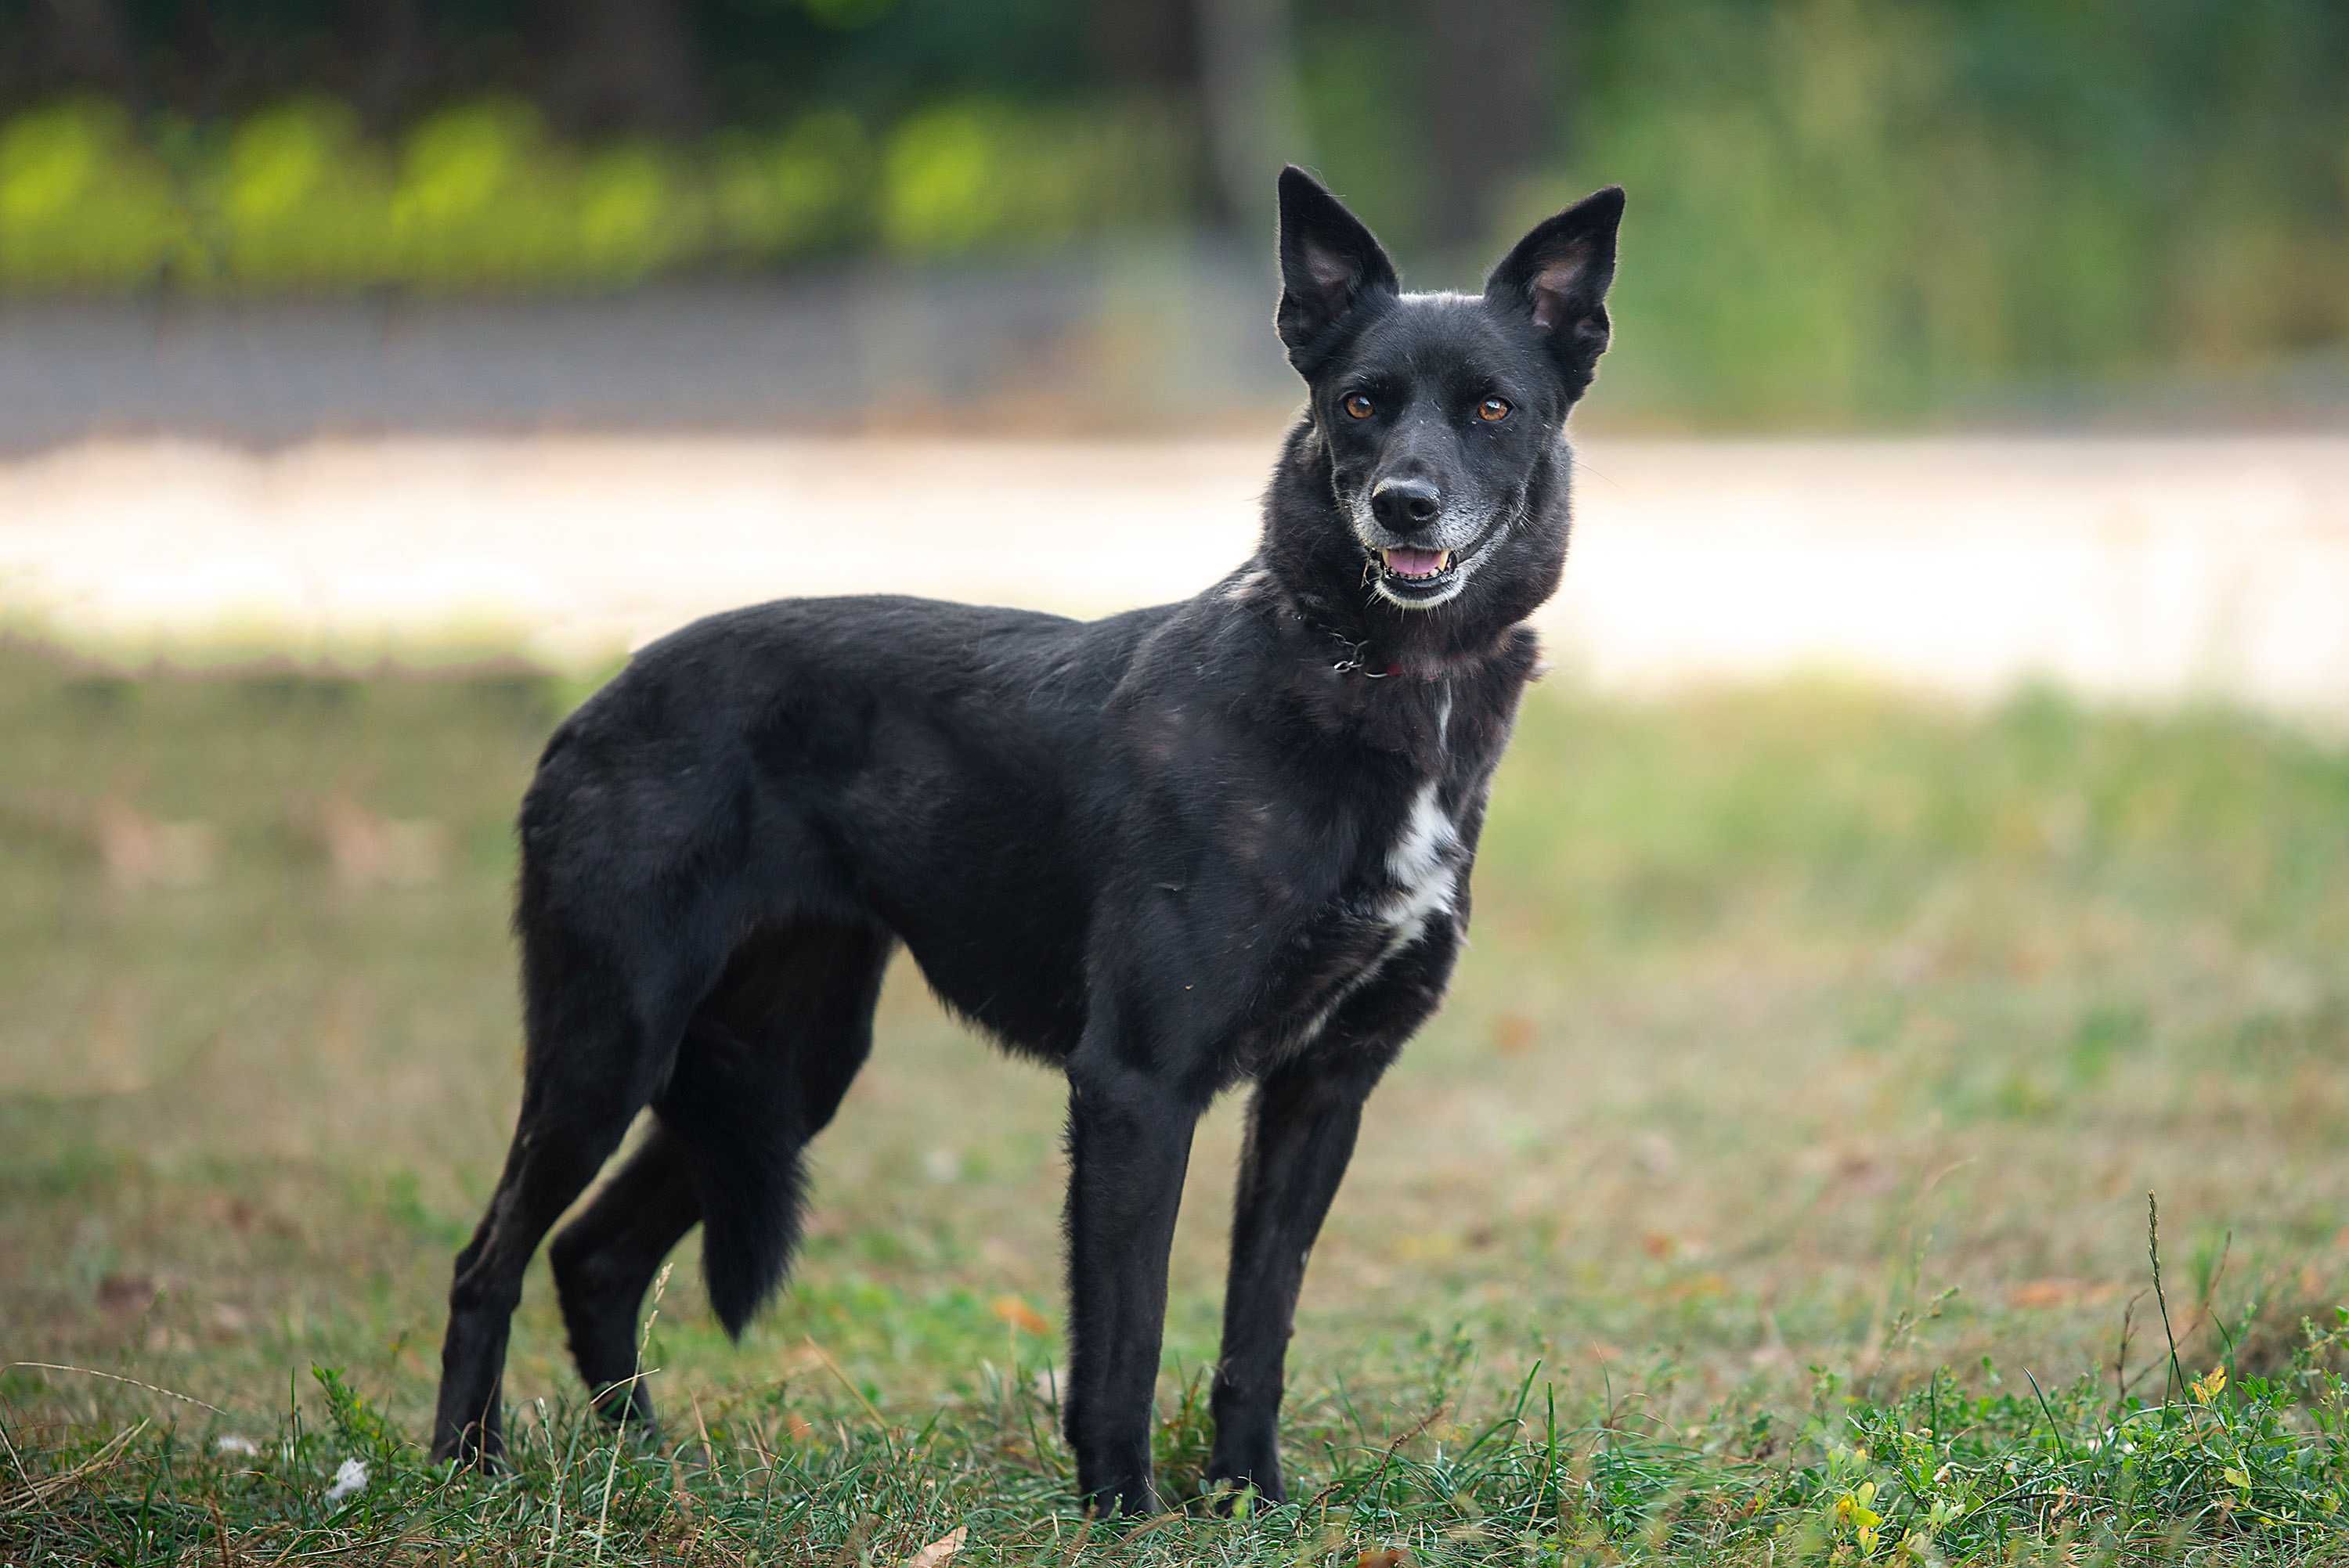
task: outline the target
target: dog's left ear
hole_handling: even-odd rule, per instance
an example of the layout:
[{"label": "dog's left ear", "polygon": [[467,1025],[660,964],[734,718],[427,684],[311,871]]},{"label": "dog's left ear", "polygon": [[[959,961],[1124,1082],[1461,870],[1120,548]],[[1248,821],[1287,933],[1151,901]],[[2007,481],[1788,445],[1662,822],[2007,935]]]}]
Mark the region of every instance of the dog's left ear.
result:
[{"label": "dog's left ear", "polygon": [[1573,395],[1578,397],[1593,377],[1597,360],[1609,346],[1611,326],[1604,301],[1615,272],[1618,229],[1626,201],[1621,188],[1609,186],[1538,225],[1495,267],[1485,284],[1486,299],[1497,307],[1526,314],[1543,333]]}]

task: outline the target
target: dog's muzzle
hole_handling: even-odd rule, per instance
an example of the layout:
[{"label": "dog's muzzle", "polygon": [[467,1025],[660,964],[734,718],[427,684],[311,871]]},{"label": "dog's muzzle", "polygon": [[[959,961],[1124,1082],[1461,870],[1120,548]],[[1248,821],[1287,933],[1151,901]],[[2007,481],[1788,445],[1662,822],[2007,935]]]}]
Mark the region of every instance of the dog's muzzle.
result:
[{"label": "dog's muzzle", "polygon": [[1481,528],[1463,529],[1456,515],[1444,517],[1426,531],[1438,541],[1450,537],[1460,541],[1457,544],[1389,542],[1392,536],[1362,509],[1357,508],[1353,531],[1367,554],[1366,575],[1370,585],[1380,596],[1404,609],[1432,609],[1457,594],[1485,552],[1512,519],[1507,513],[1486,521]]}]

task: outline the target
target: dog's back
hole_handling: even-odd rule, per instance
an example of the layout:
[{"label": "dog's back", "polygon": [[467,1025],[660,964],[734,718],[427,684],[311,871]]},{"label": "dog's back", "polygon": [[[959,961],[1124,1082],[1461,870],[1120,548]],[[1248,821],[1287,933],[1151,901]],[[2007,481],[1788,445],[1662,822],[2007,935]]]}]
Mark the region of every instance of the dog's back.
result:
[{"label": "dog's back", "polygon": [[1174,613],[1171,605],[1086,624],[1029,612],[893,597],[788,600],[710,617],[651,645],[564,724],[550,743],[521,813],[523,874],[517,921],[525,934],[550,922],[579,924],[578,940],[610,948],[624,968],[640,969],[648,944],[676,956],[678,986],[706,985],[745,932],[805,925],[879,925],[906,942],[940,994],[1016,1047],[1054,1056],[1072,1046],[1083,1015],[1072,965],[1084,916],[1092,754],[1101,744],[1101,713],[1144,636]]}]

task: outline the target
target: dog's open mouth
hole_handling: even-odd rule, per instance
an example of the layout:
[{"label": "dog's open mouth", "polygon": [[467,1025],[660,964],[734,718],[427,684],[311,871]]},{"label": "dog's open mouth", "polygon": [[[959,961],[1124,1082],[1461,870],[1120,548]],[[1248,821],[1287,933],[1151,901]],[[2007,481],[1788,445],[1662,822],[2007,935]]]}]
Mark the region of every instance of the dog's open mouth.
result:
[{"label": "dog's open mouth", "polygon": [[1389,547],[1375,551],[1372,554],[1381,576],[1390,586],[1429,591],[1445,584],[1454,573],[1455,555],[1452,550],[1432,550],[1405,547]]},{"label": "dog's open mouth", "polygon": [[1476,570],[1483,558],[1523,512],[1494,518],[1464,544],[1446,549],[1366,544],[1365,583],[1391,603],[1408,608],[1433,608],[1446,602],[1462,590],[1468,574]]}]

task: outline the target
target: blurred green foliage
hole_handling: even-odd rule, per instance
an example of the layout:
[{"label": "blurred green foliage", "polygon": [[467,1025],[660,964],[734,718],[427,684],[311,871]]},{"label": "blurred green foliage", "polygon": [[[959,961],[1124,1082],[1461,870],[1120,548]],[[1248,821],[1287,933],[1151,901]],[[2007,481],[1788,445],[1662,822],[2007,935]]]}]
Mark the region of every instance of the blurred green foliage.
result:
[{"label": "blurred green foliage", "polygon": [[[104,292],[160,282],[193,292],[316,292],[398,284],[435,291],[622,285],[683,264],[771,263],[872,242],[911,256],[1051,245],[1111,222],[1172,218],[1183,193],[1160,118],[1142,106],[1042,110],[983,100],[946,101],[877,133],[843,110],[816,109],[772,131],[730,130],[688,149],[641,136],[582,148],[554,139],[539,112],[521,98],[487,98],[440,110],[388,145],[362,137],[356,115],[329,98],[302,98],[205,133],[175,122],[140,138],[119,106],[86,97],[43,107],[0,129],[0,287],[45,292]],[[1090,193],[1107,185],[1119,193],[1104,204]]]},{"label": "blurred green foliage", "polygon": [[[1830,417],[1989,399],[2091,375],[2107,381],[2223,379],[2266,362],[2337,351],[2349,337],[2349,7],[2262,0],[2212,6],[2186,0],[1968,0],[1961,4],[1808,0],[1781,7],[1675,0],[1629,9],[1593,69],[1571,167],[1633,190],[1618,312],[1639,327],[1640,351],[1609,371],[1658,381],[1695,412],[1730,413],[1761,405]],[[1525,191],[1516,215],[1530,222],[1555,203],[1557,187]]]},{"label": "blurred green foliage", "polygon": [[[515,5],[407,0],[441,62],[388,100],[357,72],[362,47],[281,6],[243,11],[221,55],[219,90],[127,93],[62,72],[0,75],[0,291],[19,293],[462,291],[607,287],[683,270],[768,270],[829,256],[1031,253],[1116,232],[1221,229],[1261,245],[1277,156],[1313,162],[1430,281],[1458,282],[1519,227],[1604,181],[1632,188],[1618,316],[1639,352],[1609,366],[1611,406],[1695,418],[1847,420],[2007,403],[2081,387],[2212,387],[2283,366],[2336,375],[2349,334],[2349,10],[2335,0],[1492,0],[1487,21],[1539,57],[1511,86],[1462,49],[1441,6],[1289,0],[1268,80],[1294,98],[1260,210],[1223,172],[1237,119],[1201,41],[1216,6],[1166,0],[1096,13],[1075,0],[1021,0],[988,23],[945,0],[716,0],[681,8],[609,0],[563,16],[626,13],[640,32],[534,35]],[[109,0],[150,53],[179,47],[150,0]]]}]

